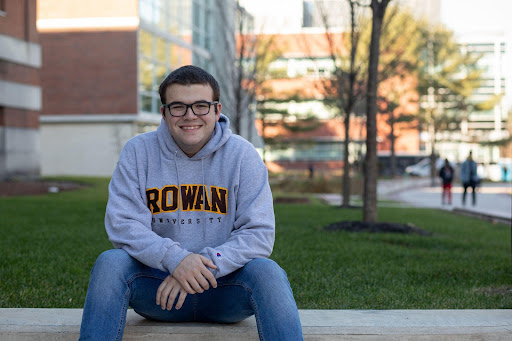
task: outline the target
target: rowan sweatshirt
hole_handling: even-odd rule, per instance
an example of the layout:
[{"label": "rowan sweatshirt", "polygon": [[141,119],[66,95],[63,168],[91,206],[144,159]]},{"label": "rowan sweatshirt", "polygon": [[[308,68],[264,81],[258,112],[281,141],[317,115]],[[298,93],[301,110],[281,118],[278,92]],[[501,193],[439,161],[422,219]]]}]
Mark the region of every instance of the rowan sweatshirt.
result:
[{"label": "rowan sweatshirt", "polygon": [[172,273],[178,264],[190,253],[196,253],[211,259],[218,268],[212,271],[217,279],[242,267],[252,259],[269,257],[273,248],[275,233],[275,222],[272,197],[268,181],[267,169],[253,146],[247,141],[231,132],[228,118],[221,114],[210,140],[194,157],[187,157],[176,144],[163,120],[157,130],[139,135],[129,140],[123,149],[109,186],[109,195],[105,219],[106,231],[115,248],[122,248],[133,257],[148,266]]}]

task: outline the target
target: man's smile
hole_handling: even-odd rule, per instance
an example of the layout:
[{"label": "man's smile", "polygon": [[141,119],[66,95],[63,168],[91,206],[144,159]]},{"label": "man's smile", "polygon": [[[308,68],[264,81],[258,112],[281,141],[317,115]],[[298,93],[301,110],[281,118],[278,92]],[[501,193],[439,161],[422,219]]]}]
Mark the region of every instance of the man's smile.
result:
[{"label": "man's smile", "polygon": [[201,128],[201,126],[182,126],[181,129],[188,130],[195,130]]}]

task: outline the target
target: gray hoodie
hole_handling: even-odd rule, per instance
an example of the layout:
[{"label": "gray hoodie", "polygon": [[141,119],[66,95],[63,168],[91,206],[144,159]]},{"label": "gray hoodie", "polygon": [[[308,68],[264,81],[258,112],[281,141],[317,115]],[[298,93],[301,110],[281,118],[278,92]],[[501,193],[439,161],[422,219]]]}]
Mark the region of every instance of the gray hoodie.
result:
[{"label": "gray hoodie", "polygon": [[228,117],[221,115],[210,140],[197,154],[189,159],[176,144],[163,120],[157,130],[134,137],[124,147],[109,186],[109,198],[106,211],[105,226],[110,240],[116,248],[122,248],[133,257],[148,266],[172,273],[178,264],[190,253],[197,253],[210,259],[217,265],[217,270],[211,270],[217,279],[242,267],[252,259],[269,257],[273,248],[275,233],[275,223],[271,191],[269,186],[267,169],[253,146],[242,138],[231,133]]}]

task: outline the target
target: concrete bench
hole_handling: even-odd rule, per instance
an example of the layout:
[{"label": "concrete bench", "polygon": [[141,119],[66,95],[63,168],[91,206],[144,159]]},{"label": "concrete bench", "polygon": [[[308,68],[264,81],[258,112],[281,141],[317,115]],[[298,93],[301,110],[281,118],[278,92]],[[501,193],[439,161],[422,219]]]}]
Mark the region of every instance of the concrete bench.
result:
[{"label": "concrete bench", "polygon": [[[300,310],[305,340],[420,340],[512,340],[512,310]],[[5,341],[48,340],[57,341],[78,340],[82,309],[48,309],[14,308],[10,309],[2,308],[0,312],[0,340]],[[148,321],[129,309],[127,319],[124,340],[174,340],[185,341],[198,340],[221,341],[241,340],[245,341],[258,340],[257,332],[254,318],[250,318],[239,323],[226,325],[194,323],[163,323]]]}]

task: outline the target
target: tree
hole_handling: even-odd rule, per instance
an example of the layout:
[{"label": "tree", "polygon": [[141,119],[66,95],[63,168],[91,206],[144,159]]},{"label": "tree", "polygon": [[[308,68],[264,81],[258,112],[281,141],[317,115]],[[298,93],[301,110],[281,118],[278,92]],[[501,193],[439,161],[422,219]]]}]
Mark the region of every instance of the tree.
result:
[{"label": "tree", "polygon": [[372,13],[372,27],[369,57],[368,72],[367,99],[366,103],[367,123],[366,151],[365,166],[363,209],[363,222],[377,222],[377,144],[376,140],[377,134],[376,120],[377,106],[377,94],[379,70],[378,70],[380,50],[380,40],[383,21],[386,9],[391,0],[372,0],[370,6]]},{"label": "tree", "polygon": [[334,67],[334,71],[331,78],[326,82],[319,83],[323,87],[322,91],[326,94],[326,102],[332,101],[341,114],[344,115],[344,131],[345,135],[343,167],[342,207],[350,207],[351,183],[349,148],[350,138],[350,126],[351,116],[354,112],[356,106],[362,99],[365,92],[365,66],[368,58],[358,56],[365,55],[363,48],[361,47],[360,40],[366,18],[362,15],[361,10],[364,6],[363,1],[351,0],[346,0],[349,6],[350,18],[349,39],[342,35],[331,32],[330,27],[330,19],[328,11],[323,7],[323,2],[318,1],[320,13],[325,29],[325,36],[328,44],[330,56]]},{"label": "tree", "polygon": [[[253,17],[241,5],[239,0],[233,2],[221,0],[216,0],[216,4],[220,9],[220,17],[224,31],[224,39],[219,40],[226,46],[222,47],[229,51],[221,62],[225,64],[216,66],[221,70],[228,70],[223,76],[224,80],[223,84],[228,88],[222,93],[227,99],[227,112],[230,112],[230,116],[234,133],[239,134],[251,140],[251,133],[254,120],[255,105],[258,88],[266,78],[268,66],[271,62],[279,57],[280,50],[274,46],[274,37],[258,35],[254,33]],[[247,126],[244,130],[243,122],[247,122]]]},{"label": "tree", "polygon": [[410,107],[416,97],[416,79],[417,70],[420,65],[420,57],[422,46],[422,30],[425,26],[424,22],[416,19],[409,11],[395,4],[387,10],[383,23],[381,39],[381,53],[379,67],[379,113],[388,115],[388,123],[391,131],[389,135],[390,147],[390,175],[394,176],[396,172],[395,144],[398,136],[396,132],[397,126],[406,124],[410,126],[417,116],[414,111],[406,107]]},{"label": "tree", "polygon": [[[357,110],[361,111],[362,99],[366,93],[368,63],[369,53],[368,47],[371,37],[371,29],[369,25],[368,2],[361,0],[346,0],[350,14],[348,33],[342,35],[331,30],[329,25],[334,21],[329,12],[322,6],[323,2],[318,2],[322,21],[325,28],[325,35],[334,69],[331,79],[322,83],[323,91],[326,95],[326,100],[330,100],[344,117],[344,124],[346,140],[344,154],[343,191],[343,200],[342,207],[349,207],[350,186],[349,129],[351,115]],[[418,64],[420,35],[419,24],[408,11],[404,10],[398,6],[394,6],[386,13],[382,26],[382,48],[379,66],[379,84],[385,81],[390,82],[399,77],[399,83],[405,79],[410,78]],[[385,104],[386,112],[391,117],[388,121],[394,131],[396,122],[411,122],[412,116],[403,112],[401,96],[405,91],[399,93],[389,90],[383,91],[379,88],[379,102]],[[391,164],[394,165],[394,142],[396,137],[394,133],[390,134],[391,145]],[[414,91],[412,84],[408,90]],[[393,111],[388,110],[394,105]],[[396,97],[388,100],[389,96]],[[397,117],[393,116],[400,113]]]}]

